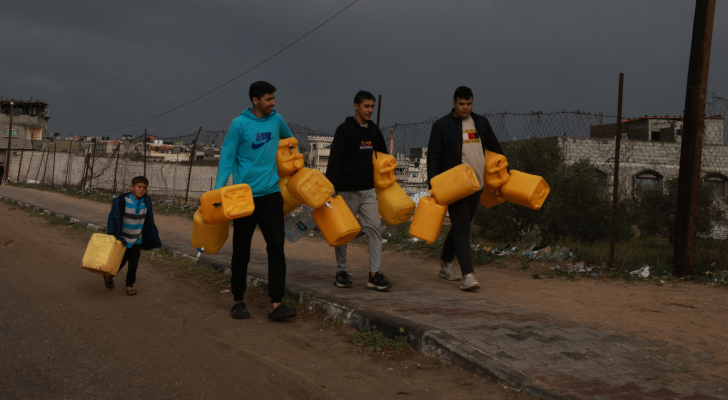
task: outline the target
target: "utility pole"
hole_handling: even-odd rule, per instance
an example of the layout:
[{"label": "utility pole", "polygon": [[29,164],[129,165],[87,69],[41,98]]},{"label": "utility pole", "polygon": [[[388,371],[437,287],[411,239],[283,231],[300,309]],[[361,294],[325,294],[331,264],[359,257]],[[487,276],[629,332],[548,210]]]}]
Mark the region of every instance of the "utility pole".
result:
[{"label": "utility pole", "polygon": [[192,167],[195,155],[195,151],[197,142],[201,131],[201,126],[198,130],[196,137],[193,143],[192,149],[190,155],[190,159],[188,176],[186,192],[185,197],[185,204],[187,204],[191,175]]},{"label": "utility pole", "polygon": [[394,156],[393,152],[394,150],[394,131],[396,128],[397,124],[396,124],[390,129],[389,144],[389,154]]},{"label": "utility pole", "polygon": [[4,175],[1,179],[7,180],[9,176],[10,168],[10,156],[11,150],[12,128],[13,119],[14,105],[14,101],[10,101],[10,116],[9,123],[8,138],[6,155],[5,162],[5,168]]},{"label": "utility pole", "polygon": [[380,124],[380,120],[381,108],[382,95],[379,95],[378,98],[379,102],[378,100],[377,120],[376,123],[379,128]]},{"label": "utility pole", "polygon": [[622,134],[621,129],[622,111],[623,89],[624,73],[619,74],[618,106],[616,130],[616,139],[614,165],[613,190],[612,209],[610,232],[610,247],[609,268],[614,268],[616,240],[616,230],[617,214],[619,183],[619,165],[621,138]]},{"label": "utility pole", "polygon": [[705,115],[706,97],[716,0],[696,0],[693,30],[687,83],[678,187],[673,261],[675,274],[683,276],[693,275],[695,271],[695,252],[699,203],[700,175],[705,124]]}]

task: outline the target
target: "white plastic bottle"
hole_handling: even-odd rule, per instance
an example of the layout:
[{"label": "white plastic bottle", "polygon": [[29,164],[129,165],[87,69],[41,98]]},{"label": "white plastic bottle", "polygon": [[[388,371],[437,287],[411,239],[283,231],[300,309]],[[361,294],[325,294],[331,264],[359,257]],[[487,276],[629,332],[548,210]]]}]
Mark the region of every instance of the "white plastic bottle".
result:
[{"label": "white plastic bottle", "polygon": [[285,235],[287,240],[291,242],[295,242],[308,233],[312,229],[316,227],[316,224],[311,214],[313,208],[304,205],[303,211],[289,220],[285,226]]}]

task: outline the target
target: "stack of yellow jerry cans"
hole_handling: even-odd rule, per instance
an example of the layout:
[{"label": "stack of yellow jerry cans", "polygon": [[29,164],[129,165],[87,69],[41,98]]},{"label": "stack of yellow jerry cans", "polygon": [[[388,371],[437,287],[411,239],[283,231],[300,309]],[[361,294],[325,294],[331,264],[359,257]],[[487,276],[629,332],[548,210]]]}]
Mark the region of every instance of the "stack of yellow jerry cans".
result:
[{"label": "stack of yellow jerry cans", "polygon": [[[409,230],[410,236],[419,238],[430,244],[436,241],[440,233],[447,211],[448,205],[477,192],[480,186],[474,170],[469,165],[461,164],[438,175],[431,179],[431,196],[424,196],[419,203]],[[548,184],[539,176],[531,175],[514,170],[509,174],[507,170],[508,163],[505,156],[486,150],[485,155],[484,187],[479,201],[487,208],[491,208],[506,201],[536,210],[540,209],[550,191]]]},{"label": "stack of yellow jerry cans", "polygon": [[241,218],[251,215],[255,209],[252,191],[248,184],[237,184],[206,192],[200,199],[201,205],[193,217],[193,231],[190,244],[202,253],[215,254],[219,251],[228,239],[229,233],[230,220]]},{"label": "stack of yellow jerry cans", "polygon": [[404,191],[396,181],[395,172],[397,165],[395,157],[374,150],[372,156],[374,168],[374,181],[375,191],[377,198],[379,212],[387,225],[396,225],[408,221],[415,209],[415,204]]},{"label": "stack of yellow jerry cans", "polygon": [[341,196],[332,197],[335,191],[332,183],[317,169],[303,168],[303,157],[298,151],[297,145],[298,141],[294,138],[280,140],[277,157],[278,174],[280,178],[279,188],[284,201],[283,214],[287,214],[303,204],[307,205],[313,208],[312,216],[327,242],[332,247],[340,246],[349,242],[359,233],[361,228],[355,217]]}]

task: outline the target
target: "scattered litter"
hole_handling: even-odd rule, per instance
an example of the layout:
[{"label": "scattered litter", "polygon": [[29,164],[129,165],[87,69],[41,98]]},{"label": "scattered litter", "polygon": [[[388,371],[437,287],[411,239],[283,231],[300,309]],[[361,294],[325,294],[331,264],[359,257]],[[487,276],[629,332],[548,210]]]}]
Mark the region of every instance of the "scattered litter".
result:
[{"label": "scattered litter", "polygon": [[663,284],[666,282],[664,280],[660,280],[660,283]]},{"label": "scattered litter", "polygon": [[11,240],[7,242],[2,246],[4,247],[9,246],[12,242],[13,244],[14,240]]},{"label": "scattered litter", "polygon": [[388,242],[388,240],[386,239],[382,239],[382,242],[383,244]]},{"label": "scattered litter", "polygon": [[414,238],[410,238],[409,241],[413,243],[419,242],[420,240],[419,238],[413,237]]},{"label": "scattered litter", "polygon": [[547,268],[550,270],[557,270],[561,268],[559,265],[554,265],[556,266],[551,266]]},{"label": "scattered litter", "polygon": [[645,266],[637,270],[630,272],[631,275],[637,275],[643,278],[648,278],[650,275],[650,268],[647,264]]},{"label": "scattered litter", "polygon": [[220,293],[230,293],[230,290],[228,289],[224,289],[223,291],[222,289]]},{"label": "scattered litter", "polygon": [[728,278],[728,271],[726,270],[721,270],[723,271],[719,271],[718,273],[723,279]]}]

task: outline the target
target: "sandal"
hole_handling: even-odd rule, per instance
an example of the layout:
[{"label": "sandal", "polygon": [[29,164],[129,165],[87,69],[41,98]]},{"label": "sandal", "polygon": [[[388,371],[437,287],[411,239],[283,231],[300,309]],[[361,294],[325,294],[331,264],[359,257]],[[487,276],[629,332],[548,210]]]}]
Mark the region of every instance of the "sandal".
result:
[{"label": "sandal", "polygon": [[113,277],[111,277],[111,281],[107,281],[106,277],[108,276],[106,275],[102,275],[103,280],[104,278],[104,283],[107,289],[112,289],[114,288]]},{"label": "sandal", "polygon": [[137,291],[135,289],[131,288],[127,288],[126,291],[128,296],[130,296],[137,295]]}]

